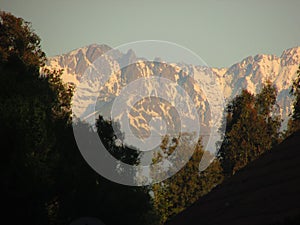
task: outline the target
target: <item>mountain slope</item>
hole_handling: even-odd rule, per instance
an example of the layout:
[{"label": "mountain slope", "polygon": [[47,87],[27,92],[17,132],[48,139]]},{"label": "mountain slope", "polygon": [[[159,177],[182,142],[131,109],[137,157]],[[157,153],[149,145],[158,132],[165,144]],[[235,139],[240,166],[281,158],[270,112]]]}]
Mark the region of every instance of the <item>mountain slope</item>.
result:
[{"label": "mountain slope", "polygon": [[[234,64],[227,68],[211,68],[216,75],[226,98],[230,99],[239,94],[242,89],[246,89],[255,94],[260,91],[263,84],[268,80],[274,83],[278,90],[278,95],[277,102],[279,106],[279,112],[285,120],[291,112],[291,99],[289,92],[292,82],[296,75],[297,68],[300,63],[300,47],[294,47],[284,51],[280,57],[273,55],[259,54],[255,56],[251,56],[247,57],[240,62]],[[83,74],[96,58],[105,52],[111,49],[108,45],[92,45],[77,49],[63,55],[53,57],[48,60],[46,66],[51,68],[64,69],[63,77],[63,81],[68,82],[72,82],[76,85],[78,85]],[[202,69],[181,64],[173,64],[164,69],[165,65],[154,66],[149,63],[142,62],[121,71],[121,76],[111,79],[110,84],[107,84],[107,88],[117,86],[122,88],[121,83],[127,84],[134,79],[140,77],[147,77],[162,71],[168,79],[175,80],[180,83],[184,80],[186,76],[179,76],[180,70],[189,75],[193,76],[195,69]],[[118,52],[120,55],[117,64],[121,64],[125,61],[131,61],[131,59],[137,57],[132,50],[125,53]],[[205,99],[205,97],[202,93],[200,98]],[[120,80],[125,77],[127,80]],[[112,93],[110,94],[117,95],[117,93]],[[115,92],[121,91],[117,89]],[[107,98],[111,100],[112,98]]]},{"label": "mountain slope", "polygon": [[263,155],[257,160],[251,163],[226,182],[219,186],[207,195],[203,197],[197,202],[185,211],[173,218],[167,225],[220,225],[264,225],[280,223],[290,218],[299,218],[300,212],[300,194],[299,190],[300,182],[300,168],[299,164],[300,158],[300,153],[299,149],[300,143],[300,130],[288,138],[278,146]]},{"label": "mountain slope", "polygon": [[54,69],[64,69],[62,78],[64,82],[71,82],[78,86],[80,78],[86,70],[93,62],[95,60],[103,54],[111,49],[108,45],[101,45],[93,44],[88,46],[76,49],[65,54],[56,56],[49,58],[46,63],[46,67]]},{"label": "mountain slope", "polygon": [[224,97],[231,98],[239,94],[242,89],[246,89],[252,93],[258,93],[265,82],[269,80],[277,87],[278,93],[277,102],[279,106],[279,111],[285,120],[291,112],[291,105],[292,101],[289,94],[289,90],[296,75],[296,72],[300,63],[300,47],[296,47],[284,50],[280,58],[279,56],[271,55],[259,54],[254,57],[250,56],[235,64],[228,68],[226,72],[222,76],[221,83],[223,83]]}]

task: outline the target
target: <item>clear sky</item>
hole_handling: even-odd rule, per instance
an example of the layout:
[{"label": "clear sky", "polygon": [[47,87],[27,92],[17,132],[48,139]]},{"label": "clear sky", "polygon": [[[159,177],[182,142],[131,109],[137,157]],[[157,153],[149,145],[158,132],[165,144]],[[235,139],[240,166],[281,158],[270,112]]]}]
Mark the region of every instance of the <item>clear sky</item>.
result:
[{"label": "clear sky", "polygon": [[150,0],[146,1],[140,0],[109,0],[105,1],[99,0],[0,0],[0,9],[10,12],[31,22],[34,29],[41,38],[43,50],[50,56],[67,52],[74,49],[94,43],[105,44],[114,47],[129,42],[146,39],[156,39],[170,41],[185,46],[199,55],[211,66],[218,67],[229,66],[249,55],[260,53],[275,54],[280,56],[283,50],[291,47],[300,46],[300,0],[250,0],[246,1],[240,0],[210,0],[205,1],[181,0]]}]

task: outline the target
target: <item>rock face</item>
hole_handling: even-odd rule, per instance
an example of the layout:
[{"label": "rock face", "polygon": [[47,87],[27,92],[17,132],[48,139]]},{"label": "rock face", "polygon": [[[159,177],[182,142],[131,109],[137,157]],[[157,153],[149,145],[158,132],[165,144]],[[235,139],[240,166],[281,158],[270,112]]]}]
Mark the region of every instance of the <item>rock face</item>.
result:
[{"label": "rock face", "polygon": [[50,58],[45,65],[50,68],[63,69],[64,71],[62,78],[64,82],[71,82],[78,86],[79,79],[85,71],[93,62],[95,60],[101,55],[105,52],[111,49],[108,45],[100,45],[92,44],[92,45],[74,50],[68,53]]},{"label": "rock face", "polygon": [[[250,56],[235,64],[228,68],[209,68],[201,66],[191,65],[180,63],[167,64],[162,61],[161,63],[138,60],[136,54],[131,50],[124,53],[115,50],[114,61],[108,58],[102,62],[101,67],[111,77],[103,83],[102,78],[96,77],[89,77],[89,81],[81,79],[86,71],[93,72],[93,62],[105,52],[111,50],[110,46],[93,44],[89,46],[77,49],[63,55],[53,57],[49,59],[46,65],[48,67],[65,70],[62,77],[64,82],[71,82],[78,86],[83,87],[81,91],[82,96],[76,99],[78,107],[74,110],[77,115],[85,116],[89,116],[97,96],[99,104],[102,108],[104,115],[109,111],[116,97],[120,94],[121,90],[133,81],[142,77],[146,78],[154,75],[165,78],[180,85],[191,97],[200,116],[200,123],[206,128],[211,121],[211,113],[209,105],[216,100],[213,99],[208,100],[206,95],[193,78],[197,76],[204,76],[210,73],[214,73],[219,84],[223,92],[224,97],[228,100],[239,94],[242,89],[246,89],[254,94],[260,91],[263,84],[268,80],[274,83],[278,90],[277,102],[279,106],[280,113],[285,120],[291,112],[292,106],[292,102],[289,92],[292,82],[296,75],[297,68],[300,63],[300,47],[292,48],[284,51],[281,56],[259,54],[254,57]],[[149,123],[149,116],[155,116],[154,112],[166,115],[170,121],[173,115],[168,112],[169,107],[163,100],[158,104],[157,100],[151,99],[146,99],[138,104],[130,118],[132,127],[137,130],[144,129],[144,133],[150,132],[146,125]],[[166,98],[174,96],[178,91],[170,85],[165,91]],[[149,93],[156,92],[157,86],[149,85],[145,87]],[[120,66],[136,60],[137,62],[124,68]],[[146,110],[146,106],[151,107]]]},{"label": "rock face", "polygon": [[280,113],[285,119],[291,112],[291,99],[289,95],[289,91],[296,74],[296,72],[300,63],[300,47],[296,47],[284,51],[280,57],[273,55],[262,55],[260,54],[253,57],[251,56],[244,59],[239,63],[233,65],[227,69],[225,73],[216,73],[221,77],[220,82],[223,86],[224,93],[227,98],[231,98],[237,95],[242,89],[246,89],[253,93],[259,92],[263,84],[269,79],[277,88],[278,92],[277,102],[280,109]]},{"label": "rock face", "polygon": [[278,146],[261,156],[258,160],[254,161],[233,176],[232,178],[220,185],[193,205],[172,219],[167,225],[212,225],[238,225],[291,224],[299,224],[300,212],[300,195],[299,191],[300,179],[300,169],[299,165],[300,155],[299,149],[300,143],[300,130],[288,138]]}]

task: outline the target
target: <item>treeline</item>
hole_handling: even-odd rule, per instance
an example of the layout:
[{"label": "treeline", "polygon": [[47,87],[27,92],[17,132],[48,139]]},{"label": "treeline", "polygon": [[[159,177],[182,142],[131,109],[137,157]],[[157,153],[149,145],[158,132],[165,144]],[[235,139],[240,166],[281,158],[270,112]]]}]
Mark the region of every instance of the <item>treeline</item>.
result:
[{"label": "treeline", "polygon": [[[33,31],[29,23],[6,12],[0,12],[0,106],[1,164],[1,188],[4,220],[12,224],[68,224],[81,217],[96,217],[108,225],[142,224],[147,225],[162,224],[189,206],[216,186],[278,143],[286,136],[300,128],[300,69],[290,94],[295,95],[294,111],[289,123],[287,133],[280,133],[281,120],[276,104],[277,90],[270,82],[266,83],[259,94],[253,95],[245,90],[228,104],[223,124],[226,128],[219,154],[205,171],[199,173],[199,164],[204,152],[200,139],[190,160],[179,172],[165,181],[146,187],[130,187],[111,182],[100,176],[90,168],[80,154],[73,133],[71,117],[71,100],[74,86],[63,84],[60,77],[61,72],[45,70],[42,77],[39,70],[45,63],[46,57],[40,46],[40,39]],[[141,158],[138,152],[123,145],[115,145],[116,138],[113,121],[106,121],[100,116],[96,123],[98,135],[114,157],[129,164],[137,164]],[[172,152],[176,141],[167,136],[162,141],[161,148],[164,153]],[[78,123],[77,126],[82,126],[89,132],[93,132],[87,124]],[[188,141],[180,147],[190,148]],[[159,156],[154,160],[159,160]]]},{"label": "treeline", "polygon": [[[264,153],[278,144],[289,135],[299,129],[300,113],[299,101],[300,91],[300,67],[297,78],[294,82],[291,93],[295,98],[293,115],[289,121],[287,131],[280,131],[282,120],[279,113],[279,109],[276,103],[277,93],[276,87],[269,81],[262,87],[261,92],[255,95],[243,89],[242,92],[227,104],[223,121],[223,128],[219,130],[225,131],[222,138],[222,142],[217,144],[220,149],[216,157],[205,171],[199,173],[199,165],[204,151],[200,140],[190,161],[176,174],[172,177],[158,184],[153,185],[152,190],[154,194],[153,206],[160,216],[160,224],[164,224],[168,220],[194,203],[202,196],[206,194],[210,191],[217,185],[229,178],[241,169]],[[162,149],[166,149],[163,144]]]},{"label": "treeline", "polygon": [[233,100],[228,103],[226,110],[226,118],[224,118],[223,126],[226,126],[225,132],[218,156],[222,166],[224,175],[229,178],[231,176],[237,171],[243,168],[250,162],[256,159],[262,154],[281,142],[281,141],[294,132],[300,129],[300,65],[297,71],[297,76],[291,88],[290,94],[294,97],[293,112],[291,117],[288,122],[287,130],[280,131],[282,119],[279,114],[279,107],[276,103],[277,93],[276,87],[268,80],[259,94],[254,95],[245,90],[242,91],[240,95],[236,96]]}]

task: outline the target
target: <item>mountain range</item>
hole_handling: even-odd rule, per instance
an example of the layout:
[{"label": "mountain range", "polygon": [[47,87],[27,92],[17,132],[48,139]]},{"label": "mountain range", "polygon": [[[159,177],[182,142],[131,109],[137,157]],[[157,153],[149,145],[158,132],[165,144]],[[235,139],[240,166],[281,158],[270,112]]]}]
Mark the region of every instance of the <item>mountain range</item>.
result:
[{"label": "mountain range", "polygon": [[[296,47],[284,50],[280,57],[275,55],[259,54],[247,57],[227,68],[219,68],[179,63],[168,64],[161,60],[161,63],[146,61],[138,58],[133,50],[129,50],[125,52],[116,51],[114,59],[107,58],[102,62],[101,67],[109,71],[110,78],[102,84],[101,78],[91,77],[87,80],[83,75],[90,70],[94,70],[93,63],[104,53],[113,49],[106,45],[93,44],[88,46],[76,49],[65,54],[52,57],[47,60],[46,67],[53,69],[63,69],[62,78],[63,82],[72,83],[77,87],[77,96],[73,100],[74,107],[73,110],[78,117],[85,118],[91,114],[95,108],[94,102],[97,100],[97,104],[102,109],[101,113],[108,116],[116,97],[120,95],[121,90],[135,80],[143,77],[147,78],[154,75],[168,79],[180,85],[188,94],[191,98],[198,112],[200,123],[204,131],[208,131],[211,127],[213,110],[209,107],[216,99],[209,99],[194,78],[212,73],[221,89],[223,95],[227,102],[238,94],[242,89],[246,89],[250,92],[254,94],[258,93],[267,80],[271,81],[276,87],[278,91],[277,102],[278,106],[278,113],[283,117],[283,129],[286,125],[287,120],[292,110],[292,99],[289,93],[292,83],[296,76],[296,72],[300,63],[300,47]],[[129,105],[134,106],[130,114],[129,119],[134,133],[147,137],[150,135],[150,129],[148,125],[152,118],[163,114],[168,126],[170,121],[176,121],[176,116],[166,101],[158,101],[152,98],[146,98],[137,104],[132,99],[126,100]],[[164,89],[166,99],[173,98],[178,93],[171,84]],[[149,94],[157,91],[158,85],[149,84],[145,88]],[[121,64],[131,64],[127,62],[136,62],[122,69]],[[159,133],[163,125],[159,123],[157,132]],[[117,119],[122,120],[123,115],[119,115]],[[188,109],[186,114],[190,114],[192,109]],[[173,125],[172,129],[177,129]]]}]

